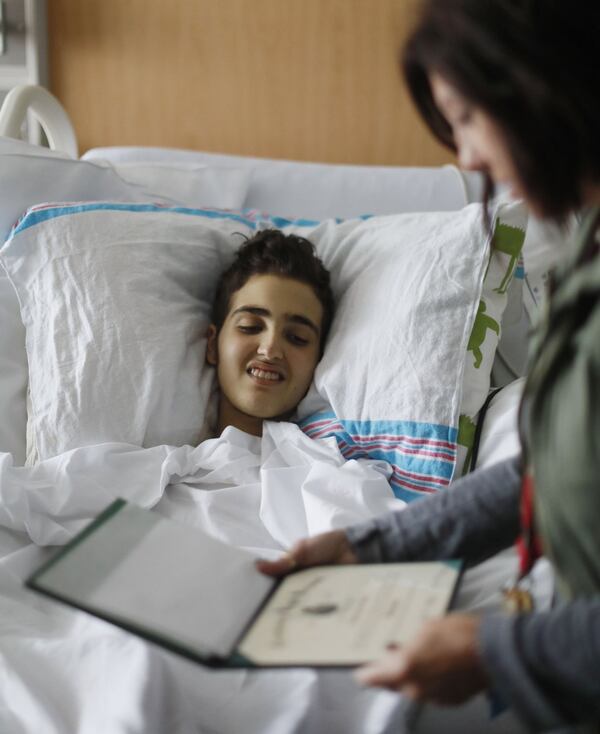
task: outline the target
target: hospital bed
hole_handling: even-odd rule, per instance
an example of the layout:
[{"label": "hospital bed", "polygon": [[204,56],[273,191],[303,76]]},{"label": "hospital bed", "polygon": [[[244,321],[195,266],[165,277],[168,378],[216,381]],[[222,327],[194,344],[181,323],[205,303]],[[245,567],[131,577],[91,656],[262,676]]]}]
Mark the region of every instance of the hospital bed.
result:
[{"label": "hospital bed", "polygon": [[[500,197],[493,212],[492,233],[481,216],[481,180],[450,165],[437,168],[368,167],[259,159],[195,151],[129,147],[93,149],[78,159],[75,135],[65,111],[45,89],[26,87],[11,91],[0,112],[1,197],[0,316],[4,344],[0,354],[0,500],[5,504],[0,537],[3,678],[0,729],[7,732],[388,732],[517,732],[521,729],[509,712],[491,719],[489,701],[483,696],[453,711],[416,707],[390,693],[359,690],[347,674],[337,672],[209,673],[94,619],[67,611],[22,589],[22,579],[58,544],[87,520],[94,506],[77,499],[78,480],[92,486],[113,475],[109,442],[141,446],[194,444],[209,389],[202,373],[204,343],[197,324],[206,322],[214,281],[243,235],[271,225],[309,237],[331,271],[338,311],[314,384],[299,409],[299,423],[305,434],[337,449],[345,460],[385,461],[394,467],[388,481],[399,506],[444,487],[461,473],[496,462],[518,451],[517,408],[526,368],[527,334],[541,304],[548,269],[555,257],[554,232],[528,218],[521,205]],[[467,573],[456,603],[462,608],[485,610],[498,607],[500,587],[514,577],[514,554],[506,553]],[[18,140],[28,111],[38,117],[50,146],[44,149]],[[538,596],[548,600],[552,580],[541,567]],[[46,492],[47,476],[34,473],[45,462],[52,468],[55,490]],[[280,538],[283,547],[307,527],[289,527]],[[22,498],[22,485],[42,508],[34,513]],[[356,501],[355,517],[368,516],[368,506]],[[324,529],[332,516],[324,513],[313,527]]]}]

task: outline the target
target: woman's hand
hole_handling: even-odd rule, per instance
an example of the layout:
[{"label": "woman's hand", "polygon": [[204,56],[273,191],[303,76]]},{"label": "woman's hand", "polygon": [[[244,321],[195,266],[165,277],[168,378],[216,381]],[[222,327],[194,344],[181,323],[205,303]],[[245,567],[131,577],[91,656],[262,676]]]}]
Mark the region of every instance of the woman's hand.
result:
[{"label": "woman's hand", "polygon": [[297,568],[329,564],[333,565],[358,563],[358,561],[343,531],[337,530],[328,532],[308,538],[303,539],[294,544],[284,556],[274,561],[260,560],[256,562],[257,569],[266,575],[281,576]]},{"label": "woman's hand", "polygon": [[477,642],[480,619],[476,616],[461,614],[451,614],[443,618],[426,623],[414,641],[402,648],[392,646],[382,658],[357,670],[354,677],[363,685],[376,686],[403,693],[412,699],[446,705],[459,704],[488,687],[489,681],[480,659]]}]

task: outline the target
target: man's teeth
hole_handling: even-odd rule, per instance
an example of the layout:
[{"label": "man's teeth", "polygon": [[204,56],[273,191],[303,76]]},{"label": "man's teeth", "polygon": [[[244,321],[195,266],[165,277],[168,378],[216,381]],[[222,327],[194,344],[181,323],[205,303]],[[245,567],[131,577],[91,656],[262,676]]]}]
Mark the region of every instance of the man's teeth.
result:
[{"label": "man's teeth", "polygon": [[270,380],[277,381],[281,379],[279,373],[267,371],[255,368],[250,368],[250,374],[260,379]]}]

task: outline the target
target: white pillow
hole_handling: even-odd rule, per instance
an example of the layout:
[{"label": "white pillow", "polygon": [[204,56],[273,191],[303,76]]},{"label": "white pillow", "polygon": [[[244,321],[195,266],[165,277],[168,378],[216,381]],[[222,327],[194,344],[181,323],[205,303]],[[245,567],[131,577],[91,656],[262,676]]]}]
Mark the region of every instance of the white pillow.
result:
[{"label": "white pillow", "polygon": [[[27,208],[41,202],[60,199],[97,199],[106,197],[132,201],[144,199],[134,189],[119,178],[114,172],[86,162],[75,161],[62,154],[12,139],[0,137],[0,163],[3,184],[0,199],[0,242],[4,241],[12,227]],[[3,273],[0,277],[0,331],[2,338],[0,357],[0,451],[12,453],[16,464],[22,464],[25,458],[27,362],[25,350],[25,333],[13,287]]]},{"label": "white pillow", "polygon": [[240,240],[230,235],[244,225],[236,218],[198,216],[154,205],[103,203],[38,207],[30,210],[0,253],[17,292],[26,329],[30,395],[29,436],[34,440],[27,453],[43,459],[77,446],[113,440],[142,445],[195,443],[202,425],[209,384],[204,368],[205,333],[217,277]]},{"label": "white pillow", "polygon": [[[13,139],[0,137],[0,166],[4,183],[0,200],[0,242],[4,241],[19,218],[30,206],[49,201],[84,201],[108,199],[113,201],[174,203],[199,206],[242,207],[246,194],[249,172],[245,170],[220,167],[216,169],[181,166],[123,166],[123,171],[91,162],[74,160],[61,153]],[[25,349],[25,333],[13,287],[2,273],[0,277],[0,332],[3,336],[0,357],[0,451],[12,453],[16,464],[24,463],[25,457],[27,363]]]},{"label": "white pillow", "polygon": [[204,207],[212,207],[224,209],[240,209],[244,204],[250,181],[251,171],[247,168],[183,164],[124,163],[114,164],[109,161],[95,160],[97,164],[110,168],[124,181],[139,188],[147,198],[158,200],[193,208]]},{"label": "white pillow", "polygon": [[479,204],[454,212],[376,217],[340,222],[292,222],[264,216],[258,223],[249,214],[108,203],[84,205],[55,205],[30,210],[0,254],[19,297],[27,335],[32,405],[31,427],[40,459],[80,445],[115,439],[140,445],[196,443],[203,424],[210,374],[204,367],[204,334],[216,279],[241,242],[235,232],[251,235],[256,228],[275,226],[310,237],[331,273],[338,306],[331,334],[314,385],[300,409],[306,431],[335,434],[347,455],[385,456],[396,468],[396,494],[409,499],[449,483],[455,469],[457,432],[466,349],[490,255]]},{"label": "white pillow", "polygon": [[251,173],[251,180],[244,206],[298,218],[325,219],[331,217],[353,218],[367,213],[380,215],[419,211],[436,211],[455,210],[482,198],[483,182],[479,174],[461,171],[454,166],[425,167],[375,166],[318,163],[260,158],[154,147],[129,147],[93,148],[85,153],[84,159],[94,161],[109,160],[119,170],[121,166],[130,164],[188,166],[207,165],[211,166],[244,167]]},{"label": "white pillow", "polygon": [[463,382],[463,395],[459,425],[459,453],[458,468],[461,472],[470,470],[470,465],[465,460],[472,446],[477,422],[477,415],[490,389],[492,367],[502,332],[503,315],[507,305],[508,296],[515,273],[522,268],[521,254],[525,239],[528,218],[524,207],[520,202],[500,201],[494,224],[490,258],[485,277],[482,294],[469,342]]},{"label": "white pillow", "polygon": [[17,140],[0,137],[0,163],[3,183],[0,201],[0,241],[4,242],[19,217],[30,207],[47,201],[82,201],[108,199],[116,201],[149,201],[148,197],[119,177],[115,170],[85,161],[75,160],[64,154]]},{"label": "white pillow", "polygon": [[493,236],[484,229],[479,204],[471,205],[458,212],[418,214],[374,218],[357,227],[353,222],[289,228],[310,238],[332,272],[334,286],[341,296],[333,331],[310,393],[299,408],[303,430],[315,437],[336,435],[346,458],[361,456],[387,460],[394,468],[392,484],[397,495],[408,502],[419,493],[433,491],[447,485],[456,473],[460,473],[473,435],[457,435],[456,426],[475,419],[489,391],[491,369],[499,337],[500,325],[525,235],[527,215],[521,203],[499,201],[493,217]]},{"label": "white pillow", "polygon": [[475,468],[484,468],[509,458],[520,452],[520,445],[518,429],[518,413],[525,381],[525,378],[519,378],[501,389],[492,399],[486,412],[483,422],[477,460]]},{"label": "white pillow", "polygon": [[120,164],[115,168],[109,163],[73,159],[61,153],[13,139],[0,137],[0,165],[4,184],[0,201],[0,241],[4,241],[20,216],[31,206],[50,201],[92,201],[103,200],[137,202],[155,202],[197,207],[239,208],[244,206],[250,175],[244,169],[218,166],[215,172],[204,166],[170,165]]},{"label": "white pillow", "polygon": [[25,438],[27,417],[26,413],[27,361],[25,346],[25,329],[22,323],[17,301],[13,287],[5,273],[0,271],[0,332],[2,339],[0,350],[0,452],[7,452],[12,454],[16,464],[21,464],[25,461],[26,445]]}]

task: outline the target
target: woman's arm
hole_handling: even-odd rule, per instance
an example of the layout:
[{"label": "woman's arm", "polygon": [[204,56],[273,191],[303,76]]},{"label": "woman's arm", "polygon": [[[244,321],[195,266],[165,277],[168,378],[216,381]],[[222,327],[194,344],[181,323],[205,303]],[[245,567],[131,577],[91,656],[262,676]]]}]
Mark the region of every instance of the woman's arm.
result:
[{"label": "woman's arm", "polygon": [[525,722],[535,730],[553,729],[584,721],[600,721],[600,598],[578,599],[549,611],[513,617],[494,615],[483,618],[479,633],[482,661],[494,687],[505,701],[513,707]]},{"label": "woman's arm", "polygon": [[449,488],[423,500],[417,501],[398,511],[388,513],[342,530],[336,530],[306,538],[293,545],[285,556],[275,561],[258,561],[257,566],[261,572],[275,576],[283,575],[294,568],[325,564],[461,558],[472,565],[513,544],[519,531],[519,503],[521,483],[520,457],[516,457],[471,474],[455,483]]},{"label": "woman's arm", "polygon": [[361,562],[377,562],[397,560],[425,560],[461,558],[471,565],[482,561],[514,543],[519,531],[519,502],[521,487],[521,462],[518,456],[484,469],[474,472],[457,481],[447,489],[423,500],[413,502],[406,509],[385,515],[346,529],[346,536],[354,553]]},{"label": "woman's arm", "polygon": [[427,622],[414,640],[402,648],[389,649],[384,656],[356,672],[357,679],[364,684],[402,692],[412,698],[444,704],[458,704],[485,688],[492,688],[515,712],[532,731],[565,730],[569,725],[600,720],[600,598],[578,600],[551,611],[514,616],[491,615],[482,617],[457,613]]}]

